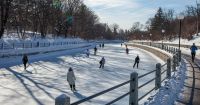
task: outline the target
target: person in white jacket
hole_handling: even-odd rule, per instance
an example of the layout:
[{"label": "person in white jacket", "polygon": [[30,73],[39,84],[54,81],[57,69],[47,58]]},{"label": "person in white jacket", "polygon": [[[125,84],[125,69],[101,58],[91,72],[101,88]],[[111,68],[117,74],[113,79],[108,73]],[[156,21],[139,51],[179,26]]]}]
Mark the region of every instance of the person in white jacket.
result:
[{"label": "person in white jacket", "polygon": [[76,91],[75,85],[75,81],[76,79],[72,68],[70,67],[67,74],[67,80],[69,84],[72,91]]}]

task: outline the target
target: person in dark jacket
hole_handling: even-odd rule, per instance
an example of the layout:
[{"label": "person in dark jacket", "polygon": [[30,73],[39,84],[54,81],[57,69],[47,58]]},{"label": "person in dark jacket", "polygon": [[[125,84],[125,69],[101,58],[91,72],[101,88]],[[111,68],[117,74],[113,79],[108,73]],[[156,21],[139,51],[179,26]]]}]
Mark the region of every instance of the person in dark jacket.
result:
[{"label": "person in dark jacket", "polygon": [[96,55],[97,51],[97,47],[95,45],[94,51],[94,55]]},{"label": "person in dark jacket", "polygon": [[135,59],[135,62],[133,66],[133,69],[137,63],[137,69],[139,64],[140,59],[138,55],[137,56]]},{"label": "person in dark jacket", "polygon": [[26,70],[28,61],[28,58],[26,54],[24,54],[22,60],[22,61],[24,65],[24,70]]},{"label": "person in dark jacket", "polygon": [[105,60],[105,58],[103,56],[102,58],[99,63],[100,63],[100,67],[98,68],[104,68]]},{"label": "person in dark jacket", "polygon": [[193,45],[190,47],[192,59],[192,62],[194,62],[195,57],[196,53],[196,49],[197,51],[198,49],[195,44],[194,42]]},{"label": "person in dark jacket", "polygon": [[72,68],[70,67],[67,74],[67,80],[69,84],[72,91],[76,91],[76,87],[75,89],[76,85],[75,87],[75,81],[76,79]]},{"label": "person in dark jacket", "polygon": [[129,54],[129,50],[130,49],[126,48],[126,54]]}]

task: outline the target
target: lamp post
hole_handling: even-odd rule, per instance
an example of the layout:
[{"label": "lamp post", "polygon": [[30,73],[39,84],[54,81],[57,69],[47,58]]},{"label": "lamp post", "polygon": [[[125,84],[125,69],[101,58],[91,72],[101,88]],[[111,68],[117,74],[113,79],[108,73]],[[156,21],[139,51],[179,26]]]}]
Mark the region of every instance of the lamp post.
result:
[{"label": "lamp post", "polygon": [[179,51],[180,49],[180,44],[181,32],[181,20],[185,18],[184,17],[183,15],[179,15],[177,18],[179,19]]},{"label": "lamp post", "polygon": [[162,50],[163,48],[163,43],[165,30],[163,28],[161,32],[162,32]]},{"label": "lamp post", "polygon": [[152,34],[150,32],[150,47],[152,42],[151,38]]},{"label": "lamp post", "polygon": [[197,2],[200,0],[196,0],[197,10],[196,8],[197,15],[197,19],[196,26],[197,24],[197,29],[196,32],[197,30],[196,34],[198,37],[199,27],[199,8],[200,4]]}]

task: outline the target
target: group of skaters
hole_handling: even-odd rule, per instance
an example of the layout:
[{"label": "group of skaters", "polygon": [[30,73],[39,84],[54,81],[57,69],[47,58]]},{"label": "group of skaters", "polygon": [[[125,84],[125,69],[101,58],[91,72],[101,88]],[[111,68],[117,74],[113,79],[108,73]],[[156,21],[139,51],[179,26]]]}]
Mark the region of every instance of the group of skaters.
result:
[{"label": "group of skaters", "polygon": [[[75,77],[73,69],[70,67],[68,70],[67,76],[67,80],[69,84],[70,88],[73,92],[77,90],[76,89],[75,83],[76,77]],[[190,47],[192,59],[193,63],[195,58],[196,53],[196,49],[197,51],[198,49],[195,44],[194,42],[193,45]],[[28,61],[28,56],[25,54],[24,53],[22,60],[22,61],[24,65],[24,70],[26,70]],[[99,62],[100,66],[98,67],[103,69],[106,62],[105,58],[103,56]],[[138,68],[140,60],[140,58],[138,54],[135,58],[134,64],[133,65],[133,69],[136,65],[137,67]],[[97,52],[97,48],[95,45],[94,50],[94,54],[95,56]],[[86,52],[87,51],[86,53],[89,58],[89,51],[87,48]],[[127,51],[128,48],[126,44],[125,47],[126,45],[126,51],[127,55],[129,50]],[[103,47],[104,47],[104,44],[100,45]],[[122,44],[121,45],[122,47]]]},{"label": "group of skaters", "polygon": [[104,48],[104,43],[100,44],[99,45],[100,49],[101,47]]}]

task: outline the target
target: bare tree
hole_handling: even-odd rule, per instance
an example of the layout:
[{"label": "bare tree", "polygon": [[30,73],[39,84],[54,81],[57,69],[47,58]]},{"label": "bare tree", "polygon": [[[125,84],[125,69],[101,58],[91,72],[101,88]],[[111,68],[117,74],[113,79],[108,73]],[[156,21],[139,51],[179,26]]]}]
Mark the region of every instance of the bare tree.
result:
[{"label": "bare tree", "polygon": [[0,38],[2,38],[2,36],[3,36],[7,21],[8,21],[9,16],[9,12],[12,1],[13,0],[1,0],[0,3]]}]

